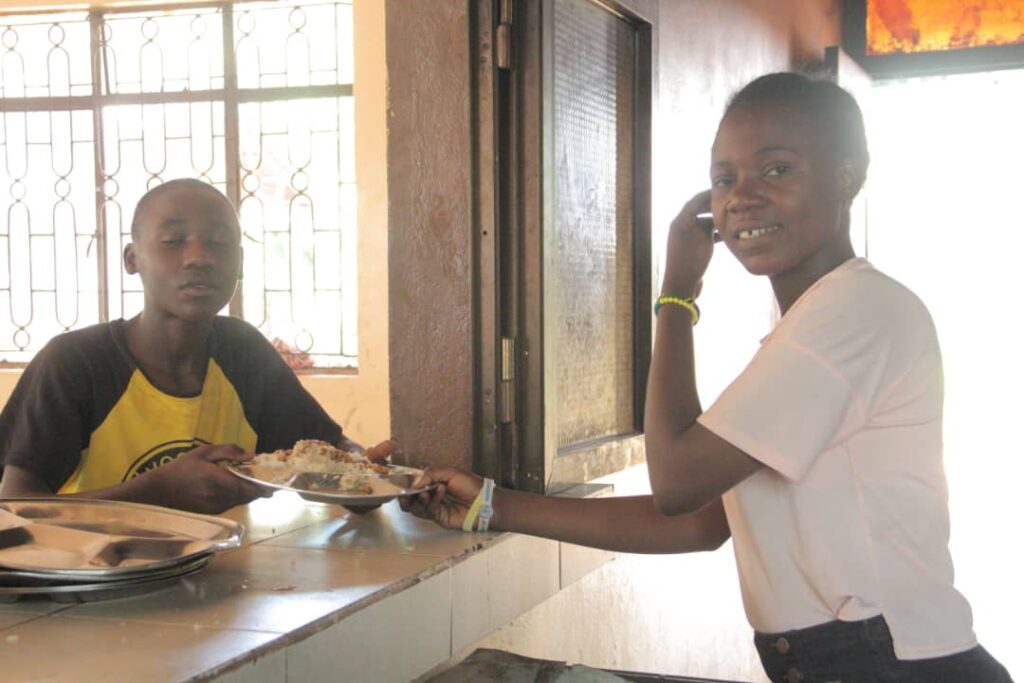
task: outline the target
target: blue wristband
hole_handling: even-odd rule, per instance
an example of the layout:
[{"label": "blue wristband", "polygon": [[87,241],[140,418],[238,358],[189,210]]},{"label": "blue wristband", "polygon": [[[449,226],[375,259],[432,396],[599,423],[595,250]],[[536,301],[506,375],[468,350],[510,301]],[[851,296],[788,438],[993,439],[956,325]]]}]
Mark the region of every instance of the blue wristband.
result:
[{"label": "blue wristband", "polygon": [[482,503],[479,510],[477,531],[487,531],[494,511],[492,503],[495,484],[494,480],[489,478],[485,478],[482,493]]}]

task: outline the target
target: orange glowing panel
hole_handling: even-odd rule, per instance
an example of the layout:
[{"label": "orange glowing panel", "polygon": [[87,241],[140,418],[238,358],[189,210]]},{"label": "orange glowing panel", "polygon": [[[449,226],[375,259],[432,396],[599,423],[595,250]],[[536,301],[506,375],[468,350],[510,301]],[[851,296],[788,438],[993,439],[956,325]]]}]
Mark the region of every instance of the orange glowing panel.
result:
[{"label": "orange glowing panel", "polygon": [[866,53],[872,55],[949,50],[985,46],[1011,45],[1024,43],[1024,0],[867,0]]}]

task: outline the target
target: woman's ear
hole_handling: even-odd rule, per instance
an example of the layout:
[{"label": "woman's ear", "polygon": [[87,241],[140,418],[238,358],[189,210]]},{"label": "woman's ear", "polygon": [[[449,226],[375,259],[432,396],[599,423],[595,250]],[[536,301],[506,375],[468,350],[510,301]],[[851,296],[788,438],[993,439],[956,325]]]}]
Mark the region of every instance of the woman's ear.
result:
[{"label": "woman's ear", "polygon": [[845,203],[851,203],[862,188],[865,179],[865,175],[858,165],[848,160],[844,160],[839,163],[836,170],[836,175],[838,194]]},{"label": "woman's ear", "polygon": [[242,281],[244,273],[244,250],[242,246],[238,246],[238,266],[237,279]]},{"label": "woman's ear", "polygon": [[133,243],[128,243],[123,250],[123,264],[126,272],[131,275],[137,274],[138,272],[136,260],[136,256]]}]

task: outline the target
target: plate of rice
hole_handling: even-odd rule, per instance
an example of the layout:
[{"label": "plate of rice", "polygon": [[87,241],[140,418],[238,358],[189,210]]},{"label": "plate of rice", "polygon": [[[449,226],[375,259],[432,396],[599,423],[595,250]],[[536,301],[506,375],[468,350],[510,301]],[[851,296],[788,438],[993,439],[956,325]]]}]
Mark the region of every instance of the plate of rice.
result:
[{"label": "plate of rice", "polygon": [[227,469],[237,476],[271,488],[296,492],[304,499],[319,502],[358,506],[379,505],[400,496],[416,494],[429,489],[410,488],[423,471],[415,468],[399,466],[369,458],[365,454],[340,449],[326,442],[317,440],[299,440],[292,448],[259,454],[246,463],[228,465]]}]

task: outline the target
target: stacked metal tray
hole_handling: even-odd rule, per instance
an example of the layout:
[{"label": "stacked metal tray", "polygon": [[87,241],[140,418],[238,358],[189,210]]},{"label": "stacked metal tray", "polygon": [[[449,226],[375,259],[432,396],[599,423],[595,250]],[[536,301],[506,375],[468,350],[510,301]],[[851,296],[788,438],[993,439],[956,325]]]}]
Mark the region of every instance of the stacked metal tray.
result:
[{"label": "stacked metal tray", "polygon": [[39,598],[68,602],[81,602],[134,595],[165,586],[203,569],[216,552],[240,546],[245,527],[231,520],[142,504],[63,497],[0,499],[0,603]]}]

